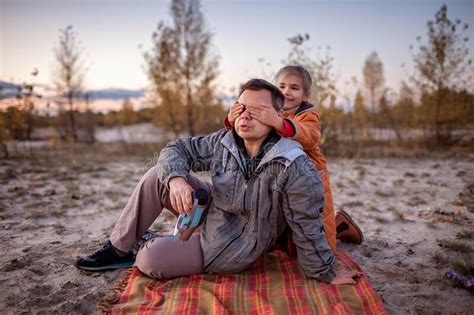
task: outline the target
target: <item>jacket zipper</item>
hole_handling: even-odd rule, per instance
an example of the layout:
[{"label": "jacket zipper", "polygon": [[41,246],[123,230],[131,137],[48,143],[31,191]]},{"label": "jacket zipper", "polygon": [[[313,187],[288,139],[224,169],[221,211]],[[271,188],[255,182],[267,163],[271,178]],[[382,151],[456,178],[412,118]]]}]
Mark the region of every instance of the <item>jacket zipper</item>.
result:
[{"label": "jacket zipper", "polygon": [[248,222],[248,219],[247,221],[242,228],[239,234],[230,241],[217,255],[213,258],[212,259],[209,263],[204,266],[204,270],[205,269],[213,263],[228,247],[236,240],[242,235]]},{"label": "jacket zipper", "polygon": [[[247,221],[243,226],[239,234],[228,243],[209,263],[204,266],[204,270],[205,269],[213,263],[229,246],[237,239],[242,235],[249,221],[248,219]],[[244,181],[244,189],[243,206],[243,210],[246,211],[245,209],[245,205],[246,195],[248,185],[248,181],[246,178]]]},{"label": "jacket zipper", "polygon": [[245,179],[244,184],[244,191],[243,202],[243,206],[242,208],[245,212],[246,210],[246,203],[247,191],[248,183],[248,179]]}]

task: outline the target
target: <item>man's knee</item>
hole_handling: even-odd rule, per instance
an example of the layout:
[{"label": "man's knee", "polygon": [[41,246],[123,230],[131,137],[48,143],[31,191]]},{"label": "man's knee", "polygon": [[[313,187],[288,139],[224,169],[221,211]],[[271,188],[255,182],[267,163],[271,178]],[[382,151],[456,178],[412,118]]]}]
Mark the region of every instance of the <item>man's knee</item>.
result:
[{"label": "man's knee", "polygon": [[155,167],[154,167],[150,169],[143,175],[143,176],[141,180],[143,186],[144,185],[148,186],[150,185],[154,187],[160,182],[158,175],[158,173]]},{"label": "man's knee", "polygon": [[165,278],[162,271],[166,271],[166,260],[168,255],[163,255],[163,253],[166,253],[167,244],[164,244],[168,241],[163,238],[156,238],[150,240],[143,245],[137,253],[135,265],[145,274],[152,278],[161,279]]},{"label": "man's knee", "polygon": [[201,273],[203,268],[203,259],[199,239],[199,235],[193,235],[186,243],[176,238],[170,238],[166,237],[153,239],[147,242],[138,252],[135,264],[143,273],[153,278],[162,279],[167,279],[182,276],[186,276]]}]

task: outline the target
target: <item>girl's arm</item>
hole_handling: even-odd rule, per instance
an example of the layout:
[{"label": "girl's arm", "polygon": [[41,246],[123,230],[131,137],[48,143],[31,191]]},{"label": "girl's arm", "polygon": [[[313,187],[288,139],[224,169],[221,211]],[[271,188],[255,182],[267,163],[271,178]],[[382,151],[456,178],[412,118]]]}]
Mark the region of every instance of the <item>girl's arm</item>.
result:
[{"label": "girl's arm", "polygon": [[[294,135],[288,137],[298,142],[303,146],[303,150],[307,150],[319,145],[320,140],[321,136],[320,129],[320,120],[318,112],[316,110],[312,110],[301,114],[293,118],[287,118],[284,120],[290,122],[293,126],[295,130]],[[285,136],[284,132],[281,136]]]},{"label": "girl's arm", "polygon": [[231,107],[228,114],[225,118],[224,123],[224,127],[229,130],[230,128],[231,130],[234,126],[235,121],[240,114],[244,111],[244,106],[241,104],[237,102],[235,102]]},{"label": "girl's arm", "polygon": [[293,118],[287,118],[283,119],[271,106],[261,105],[262,106],[247,105],[247,108],[250,112],[251,116],[262,123],[275,128],[280,135],[280,136],[287,137],[300,142],[304,150],[309,150],[319,145],[321,135],[320,132],[320,122],[319,115],[316,109],[313,109],[302,113]]}]

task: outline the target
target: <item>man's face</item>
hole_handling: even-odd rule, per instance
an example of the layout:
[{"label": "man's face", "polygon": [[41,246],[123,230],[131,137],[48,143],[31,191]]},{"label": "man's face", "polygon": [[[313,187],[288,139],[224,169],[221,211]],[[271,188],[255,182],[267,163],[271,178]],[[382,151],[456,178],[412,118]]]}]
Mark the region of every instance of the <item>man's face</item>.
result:
[{"label": "man's face", "polygon": [[[236,119],[235,124],[235,128],[238,135],[245,140],[249,141],[262,140],[269,134],[272,128],[261,123],[251,117],[249,112],[245,109],[243,113]],[[260,106],[264,104],[272,106],[272,100],[271,93],[266,90],[252,91],[254,90],[246,90],[239,96],[238,102],[244,105],[249,105]]]}]

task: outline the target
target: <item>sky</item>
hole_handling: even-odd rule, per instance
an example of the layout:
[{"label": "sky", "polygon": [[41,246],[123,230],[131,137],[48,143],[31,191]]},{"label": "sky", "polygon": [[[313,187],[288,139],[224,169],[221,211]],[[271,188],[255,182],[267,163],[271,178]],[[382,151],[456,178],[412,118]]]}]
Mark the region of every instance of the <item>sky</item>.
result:
[{"label": "sky", "polygon": [[[337,86],[342,94],[351,91],[346,83],[353,75],[362,83],[362,69],[365,59],[375,50],[384,63],[386,84],[396,90],[402,80],[407,78],[407,71],[400,66],[406,63],[409,72],[412,59],[409,46],[416,43],[416,36],[426,36],[426,23],[445,2],[448,6],[448,18],[459,18],[470,25],[470,56],[474,51],[474,0],[459,0],[445,1],[429,0],[319,1],[301,1],[201,0],[202,8],[209,29],[213,35],[212,45],[214,53],[220,56],[219,77],[217,84],[219,93],[227,95],[241,83],[252,77],[264,77],[269,80],[282,64],[282,60],[287,57],[290,47],[288,38],[297,34],[309,33],[310,37],[307,47],[311,48],[310,56],[316,57],[318,47],[331,47],[330,53],[334,58],[334,73],[338,76]],[[171,23],[168,0],[0,0],[0,80],[18,83],[27,82],[51,84],[51,76],[54,63],[54,47],[58,45],[59,30],[73,24],[82,45],[87,66],[86,87],[93,90],[110,88],[141,89],[150,84],[144,70],[143,52],[151,48],[151,36],[159,21]],[[39,70],[38,76],[32,78],[31,73],[35,67]]]}]

